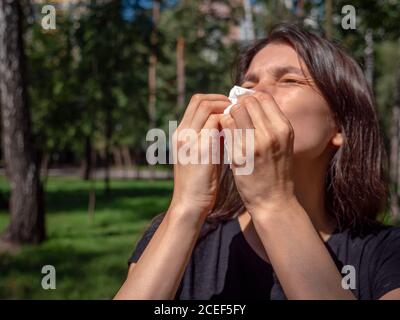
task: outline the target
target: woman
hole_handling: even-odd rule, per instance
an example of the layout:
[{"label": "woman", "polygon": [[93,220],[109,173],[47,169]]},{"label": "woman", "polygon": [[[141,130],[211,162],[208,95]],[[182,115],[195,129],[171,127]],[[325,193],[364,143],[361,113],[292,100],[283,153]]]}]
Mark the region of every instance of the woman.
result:
[{"label": "woman", "polygon": [[292,25],[280,25],[272,30],[268,38],[259,40],[243,53],[239,62],[236,84],[256,91],[239,97],[238,102],[226,116],[222,112],[230,103],[226,96],[218,94],[198,94],[192,97],[177,131],[190,127],[201,135],[201,128],[254,128],[254,169],[251,175],[238,175],[226,164],[221,170],[218,164],[174,164],[174,195],[167,212],[157,217],[139,242],[131,258],[128,276],[115,299],[225,299],[234,298],[281,299],[400,299],[400,228],[382,226],[375,218],[384,210],[387,198],[386,161],[372,95],[362,72],[357,63],[335,45],[324,39]]}]

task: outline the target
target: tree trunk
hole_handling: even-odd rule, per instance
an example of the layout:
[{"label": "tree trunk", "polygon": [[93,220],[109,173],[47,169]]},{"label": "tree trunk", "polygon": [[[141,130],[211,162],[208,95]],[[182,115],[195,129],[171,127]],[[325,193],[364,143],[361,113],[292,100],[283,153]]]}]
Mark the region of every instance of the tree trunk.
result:
[{"label": "tree trunk", "polygon": [[397,69],[396,90],[395,99],[395,103],[393,107],[392,119],[391,132],[391,141],[390,164],[390,168],[391,192],[390,196],[391,200],[390,207],[391,205],[391,212],[392,218],[394,223],[400,221],[400,210],[399,206],[400,190],[399,186],[400,186],[400,123],[400,65]]},{"label": "tree trunk", "polygon": [[251,0],[243,0],[243,5],[245,14],[244,23],[244,31],[245,37],[244,42],[247,43],[254,41],[255,37],[254,25],[253,22],[252,5],[250,1]]},{"label": "tree trunk", "polygon": [[121,147],[121,151],[125,168],[127,169],[131,169],[133,167],[133,163],[129,148],[127,145],[125,145]]},{"label": "tree trunk", "polygon": [[130,172],[133,168],[133,164],[132,159],[130,153],[129,147],[125,145],[121,147],[121,153],[123,161],[124,171],[124,178],[130,178]]},{"label": "tree trunk", "polygon": [[88,211],[89,219],[92,223],[94,220],[95,213],[96,199],[96,185],[95,187],[96,179],[95,175],[96,169],[96,151],[92,148],[91,147],[90,157],[90,161],[93,168],[88,178],[90,188],[89,186],[88,207]]},{"label": "tree trunk", "polygon": [[273,23],[272,23],[273,25],[278,23],[281,22],[282,16],[283,18],[284,5],[283,1],[279,0],[275,0],[273,3],[273,10],[271,10],[275,13],[272,17]]},{"label": "tree trunk", "polygon": [[149,95],[148,104],[149,129],[156,127],[156,93],[157,85],[156,87],[157,77],[156,73],[157,61],[157,49],[158,41],[157,30],[157,26],[160,14],[160,0],[152,0],[152,29],[150,37],[150,41],[151,51],[149,59],[148,80]]},{"label": "tree trunk", "polygon": [[111,105],[107,102],[106,110],[105,127],[105,151],[104,149],[105,155],[105,174],[104,178],[105,186],[104,192],[106,196],[110,196],[111,191],[110,184],[110,178],[111,156],[111,148],[112,126],[112,114]]},{"label": "tree trunk", "polygon": [[156,76],[157,54],[157,41],[158,43],[157,34],[157,24],[159,19],[160,11],[160,4],[159,0],[153,0],[152,17],[152,29],[150,39],[151,49],[151,53],[149,58],[148,81],[149,93],[148,108],[149,124],[149,128],[154,128],[156,124]]},{"label": "tree trunk", "polygon": [[40,183],[39,168],[35,154],[31,130],[31,124],[25,77],[25,61],[22,32],[22,14],[20,2],[16,1],[0,1],[0,103],[2,110],[2,133],[4,158],[8,177],[11,185],[10,206],[10,223],[3,237],[5,241],[17,244],[24,243],[38,243],[44,240],[45,236],[44,205],[42,188]]},{"label": "tree trunk", "polygon": [[366,45],[364,51],[364,65],[365,63],[364,71],[366,79],[370,86],[371,90],[373,89],[373,84],[374,62],[374,48],[373,33],[372,29],[367,29],[365,36],[365,43]]},{"label": "tree trunk", "polygon": [[90,179],[92,171],[92,140],[90,136],[86,136],[85,139],[85,146],[83,163],[82,168],[82,176],[83,180],[87,181]]},{"label": "tree trunk", "polygon": [[122,157],[121,150],[120,146],[115,146],[112,148],[112,152],[115,165],[118,169],[122,169],[123,167],[123,162]]},{"label": "tree trunk", "polygon": [[332,39],[332,33],[333,35],[332,28],[332,0],[326,0],[325,3],[325,35],[327,39]]},{"label": "tree trunk", "polygon": [[[40,173],[42,184],[43,185],[45,186],[46,185],[49,173],[50,160],[51,156],[50,157],[49,153],[45,152],[41,158],[40,156]],[[39,164],[39,161],[38,162]]]},{"label": "tree trunk", "polygon": [[177,118],[181,116],[183,111],[185,107],[185,59],[184,55],[185,45],[185,39],[181,36],[177,38],[176,50],[177,82],[177,89],[178,93],[177,98],[177,107],[176,114]]}]

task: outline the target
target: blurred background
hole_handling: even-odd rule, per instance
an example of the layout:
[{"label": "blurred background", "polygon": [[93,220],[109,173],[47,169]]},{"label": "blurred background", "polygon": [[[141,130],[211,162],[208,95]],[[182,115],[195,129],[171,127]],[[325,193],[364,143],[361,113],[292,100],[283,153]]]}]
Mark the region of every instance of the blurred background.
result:
[{"label": "blurred background", "polygon": [[[233,83],[234,68],[239,50],[257,38],[264,37],[273,24],[285,21],[296,22],[339,43],[360,63],[376,96],[381,126],[390,160],[391,196],[385,222],[398,224],[399,220],[400,146],[400,0],[363,1],[283,0],[82,0],[36,1],[20,0],[0,3],[0,106],[1,123],[0,192],[0,299],[111,299],[122,283],[127,273],[127,260],[140,236],[153,217],[167,208],[172,190],[172,167],[168,165],[149,166],[146,161],[146,133],[151,128],[162,128],[168,134],[168,121],[179,119],[192,95],[197,92],[227,94]],[[56,290],[44,290],[42,286],[42,267],[50,264],[56,269]]]}]

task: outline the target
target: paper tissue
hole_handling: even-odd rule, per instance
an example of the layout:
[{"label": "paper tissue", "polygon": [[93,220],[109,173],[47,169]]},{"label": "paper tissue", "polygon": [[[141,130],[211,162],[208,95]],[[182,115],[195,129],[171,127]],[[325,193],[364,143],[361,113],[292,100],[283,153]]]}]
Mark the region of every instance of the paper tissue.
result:
[{"label": "paper tissue", "polygon": [[[245,93],[251,93],[255,92],[254,90],[243,88],[239,86],[234,86],[230,91],[228,98],[232,102],[223,112],[223,114],[229,114],[231,107],[236,104],[238,96],[239,96]],[[230,164],[230,168],[232,169],[230,155],[229,157],[228,145],[226,139],[224,142],[225,151],[225,155],[227,156],[228,163]]]},{"label": "paper tissue", "polygon": [[237,97],[245,93],[251,93],[255,92],[254,90],[243,88],[239,86],[234,86],[230,91],[228,99],[233,103],[227,107],[224,111],[223,113],[225,114],[229,114],[231,107],[237,103]]}]

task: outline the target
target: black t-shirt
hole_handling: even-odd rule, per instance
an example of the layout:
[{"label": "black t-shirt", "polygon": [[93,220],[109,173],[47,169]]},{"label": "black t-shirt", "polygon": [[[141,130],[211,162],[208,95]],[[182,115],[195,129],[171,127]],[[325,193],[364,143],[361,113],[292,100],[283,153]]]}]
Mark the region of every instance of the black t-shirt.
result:
[{"label": "black t-shirt", "polygon": [[[217,228],[200,238],[195,246],[176,295],[175,299],[268,299],[277,300],[287,299],[271,265],[262,259],[252,248],[245,238],[240,227],[239,221],[235,218],[218,224]],[[342,270],[343,265],[349,265],[355,267],[356,285],[352,291],[358,299],[377,299],[389,291],[400,287],[400,228],[380,226],[362,237],[353,235],[348,231],[333,233],[325,244],[338,268],[339,272],[343,271],[343,276],[349,273]],[[162,216],[156,218],[139,241],[128,263],[137,262],[142,253],[162,220]],[[207,221],[202,227],[207,228]]]}]

